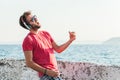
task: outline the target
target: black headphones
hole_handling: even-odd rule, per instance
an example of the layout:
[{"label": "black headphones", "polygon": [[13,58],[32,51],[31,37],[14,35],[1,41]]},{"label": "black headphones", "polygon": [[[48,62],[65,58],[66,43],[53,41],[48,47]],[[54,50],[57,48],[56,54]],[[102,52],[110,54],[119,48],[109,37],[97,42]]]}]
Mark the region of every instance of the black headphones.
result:
[{"label": "black headphones", "polygon": [[26,20],[25,16],[23,16],[22,15],[21,20],[25,27],[29,30],[32,28],[31,26]]}]

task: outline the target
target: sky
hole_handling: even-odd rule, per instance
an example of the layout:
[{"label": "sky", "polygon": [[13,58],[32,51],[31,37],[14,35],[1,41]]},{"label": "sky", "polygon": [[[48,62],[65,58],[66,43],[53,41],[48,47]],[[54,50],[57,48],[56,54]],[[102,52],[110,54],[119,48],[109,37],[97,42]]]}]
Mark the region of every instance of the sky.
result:
[{"label": "sky", "polygon": [[38,19],[41,24],[42,25],[41,30],[45,30],[48,31],[56,42],[59,41],[65,41],[69,39],[69,31],[75,31],[76,33],[76,38],[75,42],[94,41],[105,41],[113,37],[120,37],[120,0],[11,0],[0,0],[0,43],[22,43],[23,40],[29,31],[22,28],[19,24],[19,18],[23,13],[25,11],[31,10],[33,14],[37,15]]}]

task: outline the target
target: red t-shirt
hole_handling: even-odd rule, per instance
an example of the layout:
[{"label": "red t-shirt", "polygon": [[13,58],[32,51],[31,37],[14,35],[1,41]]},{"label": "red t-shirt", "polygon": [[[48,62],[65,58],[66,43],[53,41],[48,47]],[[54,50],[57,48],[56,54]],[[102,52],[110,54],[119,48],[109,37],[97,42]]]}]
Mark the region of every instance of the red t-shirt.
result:
[{"label": "red t-shirt", "polygon": [[[23,46],[23,51],[32,51],[33,53],[33,61],[43,67],[49,69],[54,70],[58,70],[57,67],[57,62],[55,57],[53,48],[51,42],[52,44],[53,40],[49,33],[45,31],[39,31],[37,34],[31,33],[28,34],[25,38],[23,42],[22,48]],[[39,71],[39,76],[41,76],[44,74],[40,72]]]}]

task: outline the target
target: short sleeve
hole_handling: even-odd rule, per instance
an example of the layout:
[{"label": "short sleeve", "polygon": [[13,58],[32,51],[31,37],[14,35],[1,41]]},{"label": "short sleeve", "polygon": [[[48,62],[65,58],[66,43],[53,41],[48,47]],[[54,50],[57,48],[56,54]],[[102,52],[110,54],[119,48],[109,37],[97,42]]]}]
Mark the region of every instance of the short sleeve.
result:
[{"label": "short sleeve", "polygon": [[29,51],[33,50],[33,46],[32,42],[33,44],[32,38],[28,37],[27,36],[24,40],[22,45],[23,51]]},{"label": "short sleeve", "polygon": [[54,41],[50,34],[47,32],[45,32],[48,36],[51,42],[53,42]]}]

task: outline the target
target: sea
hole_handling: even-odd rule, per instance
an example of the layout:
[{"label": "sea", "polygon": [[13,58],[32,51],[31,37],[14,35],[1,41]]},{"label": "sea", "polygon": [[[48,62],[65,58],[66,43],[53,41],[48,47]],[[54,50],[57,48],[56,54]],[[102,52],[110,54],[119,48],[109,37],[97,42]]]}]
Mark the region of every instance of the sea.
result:
[{"label": "sea", "polygon": [[[118,45],[112,45],[96,44],[73,44],[69,46],[66,50],[61,53],[56,53],[55,51],[55,55],[57,59],[58,60],[63,61],[78,62],[82,62],[93,63],[103,65],[108,65],[112,66],[110,65],[120,66],[120,46]],[[22,48],[21,44],[1,44],[0,47],[0,59],[14,59],[18,60],[25,59],[22,49]]]}]

